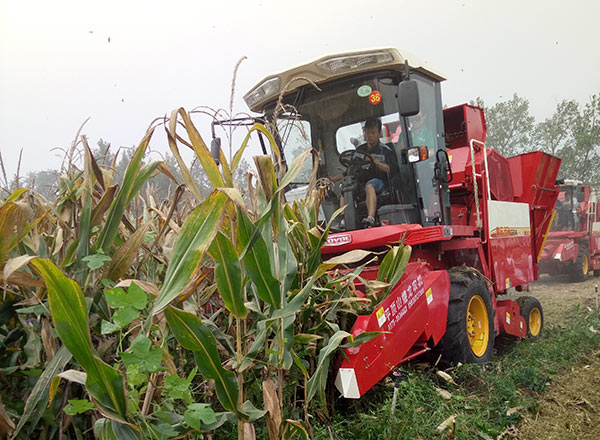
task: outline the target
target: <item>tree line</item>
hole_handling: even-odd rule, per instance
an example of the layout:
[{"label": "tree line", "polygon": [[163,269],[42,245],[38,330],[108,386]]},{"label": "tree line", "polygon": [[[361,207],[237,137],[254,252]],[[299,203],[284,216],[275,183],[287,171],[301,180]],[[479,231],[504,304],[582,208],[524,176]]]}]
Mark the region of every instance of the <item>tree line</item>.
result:
[{"label": "tree line", "polygon": [[600,95],[594,95],[582,106],[574,100],[564,100],[558,103],[552,115],[538,124],[529,111],[529,101],[515,93],[511,99],[487,106],[478,98],[478,103],[484,108],[487,124],[487,135],[486,144],[508,157],[521,153],[541,150],[561,158],[562,162],[558,178],[574,179],[593,184],[600,184],[600,103]]}]

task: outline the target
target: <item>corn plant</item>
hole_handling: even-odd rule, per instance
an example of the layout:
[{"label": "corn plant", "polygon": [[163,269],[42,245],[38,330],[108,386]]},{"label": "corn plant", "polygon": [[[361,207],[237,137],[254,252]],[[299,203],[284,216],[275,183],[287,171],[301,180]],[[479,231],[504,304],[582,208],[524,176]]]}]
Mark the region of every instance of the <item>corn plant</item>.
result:
[{"label": "corn plant", "polygon": [[[305,201],[285,204],[284,189],[292,182],[312,152],[301,154],[284,174],[278,155],[255,157],[259,180],[248,205],[233,179],[252,132],[261,131],[278,153],[271,135],[260,123],[251,128],[238,151],[227,160],[222,152],[218,166],[192,121],[192,114],[178,108],[164,124],[169,146],[178,163],[185,183],[179,186],[170,208],[157,204],[150,194],[141,199],[141,187],[157,172],[170,173],[161,162],[143,164],[144,155],[155,128],[150,129],[133,155],[120,187],[114,184],[114,171],[99,166],[82,136],[83,167],[61,178],[59,199],[52,205],[23,190],[15,191],[0,208],[0,260],[8,305],[20,301],[20,313],[42,328],[43,343],[31,351],[31,365],[41,364],[35,352],[45,348],[46,365],[31,391],[12,434],[17,439],[34,432],[46,407],[58,415],[59,425],[42,426],[46,436],[72,428],[77,436],[92,428],[92,421],[79,415],[94,413],[93,430],[97,438],[172,438],[207,433],[237,423],[238,438],[254,439],[257,425],[270,439],[310,437],[310,409],[318,406],[327,412],[326,387],[330,363],[340,348],[362,344],[378,334],[363,334],[354,339],[346,330],[352,316],[367,307],[371,300],[356,296],[353,281],[360,277],[361,266],[334,276],[334,267],[356,261],[349,257],[323,263],[320,254],[330,226],[319,223],[318,212],[323,193],[314,176]],[[178,150],[182,143],[192,148],[214,189],[205,200]],[[377,289],[382,290],[398,280],[408,258],[406,253],[393,251],[384,259]],[[185,193],[200,204],[187,210],[183,224],[173,221],[177,203]],[[53,339],[51,321],[62,347]],[[141,216],[135,206],[146,206]],[[28,327],[33,342],[36,330]],[[36,199],[28,205],[23,197]],[[186,134],[176,132],[182,126]]]}]

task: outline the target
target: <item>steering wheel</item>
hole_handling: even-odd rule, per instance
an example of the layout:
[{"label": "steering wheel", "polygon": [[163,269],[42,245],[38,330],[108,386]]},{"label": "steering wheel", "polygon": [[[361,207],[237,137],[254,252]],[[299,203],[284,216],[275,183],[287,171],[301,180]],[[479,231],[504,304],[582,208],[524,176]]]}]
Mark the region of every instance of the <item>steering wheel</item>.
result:
[{"label": "steering wheel", "polygon": [[356,165],[373,164],[374,161],[371,155],[365,152],[356,150],[346,150],[340,154],[339,159],[338,157],[340,163],[347,168],[352,165]]}]

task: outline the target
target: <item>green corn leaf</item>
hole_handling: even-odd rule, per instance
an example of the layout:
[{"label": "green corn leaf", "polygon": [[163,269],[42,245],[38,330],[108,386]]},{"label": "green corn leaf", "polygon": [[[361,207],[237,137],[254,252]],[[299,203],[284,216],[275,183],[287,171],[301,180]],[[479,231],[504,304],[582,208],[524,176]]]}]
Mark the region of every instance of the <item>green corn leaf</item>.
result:
[{"label": "green corn leaf", "polygon": [[49,260],[38,258],[31,262],[43,278],[48,290],[48,299],[51,313],[57,333],[63,343],[87,373],[86,387],[93,401],[104,414],[116,420],[125,420],[127,412],[127,403],[123,378],[119,372],[102,361],[93,349],[89,329],[86,303],[80,288],[74,281],[68,278]]},{"label": "green corn leaf", "polygon": [[72,355],[66,347],[62,346],[48,364],[37,381],[30,393],[25,404],[25,407],[13,434],[13,438],[17,438],[17,436],[26,423],[31,420],[29,427],[30,431],[33,431],[47,406],[49,399],[49,390],[51,381],[57,374],[61,373],[67,364],[71,360]]},{"label": "green corn leaf", "polygon": [[[127,207],[136,195],[133,188],[141,188],[140,170],[142,166],[142,160],[154,130],[150,130],[142,140],[131,160],[124,177],[123,183],[110,206],[104,226],[100,232],[97,240],[94,246],[94,250],[101,250],[106,254],[108,254],[118,233],[120,223]],[[149,178],[149,174],[145,178]]]},{"label": "green corn leaf", "polygon": [[215,339],[213,335],[197,316],[174,308],[170,307],[165,310],[165,314],[169,327],[180,345],[194,353],[199,370],[204,377],[215,380],[215,384],[217,396],[225,410],[237,412],[237,401],[239,393],[237,382],[234,373],[222,367]]},{"label": "green corn leaf", "polygon": [[[269,255],[265,241],[257,232],[256,228],[246,216],[238,208],[238,227],[237,231],[238,245],[242,248],[248,249],[242,260],[245,269],[256,287],[256,292],[261,299],[276,308],[281,308],[281,299],[279,283],[273,275],[271,271],[272,264]],[[255,237],[254,243],[249,248],[248,246],[252,237]]]},{"label": "green corn leaf", "polygon": [[290,231],[282,213],[280,221],[280,226],[277,250],[278,248],[279,268],[280,269],[279,278],[282,282],[280,291],[283,298],[287,298],[288,292],[291,288],[296,276],[298,264],[290,243],[288,237]]},{"label": "green corn leaf", "polygon": [[248,421],[253,422],[263,417],[267,412],[266,410],[262,410],[257,408],[253,405],[251,401],[247,400],[242,404],[242,410],[244,414],[248,415]]},{"label": "green corn leaf", "polygon": [[315,279],[316,278],[312,277],[307,280],[305,285],[300,292],[299,292],[282,308],[273,312],[267,319],[272,320],[279,319],[291,316],[298,312],[305,303],[312,290]]},{"label": "green corn leaf", "polygon": [[245,318],[247,314],[247,310],[244,304],[242,285],[241,267],[236,249],[229,239],[223,234],[219,232],[213,241],[209,249],[209,253],[215,261],[214,274],[218,289],[223,299],[226,308],[237,318]]},{"label": "green corn leaf", "polygon": [[248,132],[241,145],[241,146],[234,156],[231,165],[231,171],[234,172],[239,164],[242,158],[243,153],[250,139],[252,132],[256,131],[260,132],[266,136],[271,146],[271,150],[279,157],[279,148],[275,140],[271,134],[263,124],[255,123]]},{"label": "green corn leaf", "polygon": [[155,173],[158,166],[163,163],[159,161],[156,161],[149,164],[142,166],[138,174],[130,193],[130,198],[128,204],[132,202],[134,197],[140,192],[142,188],[146,183]]},{"label": "green corn leaf", "polygon": [[90,149],[85,136],[81,137],[84,147],[84,168],[81,199],[82,199],[82,207],[79,220],[78,240],[77,251],[77,257],[79,261],[80,273],[78,277],[78,283],[83,284],[88,272],[85,268],[82,259],[88,255],[91,229],[92,205],[93,178],[92,159],[92,153]]},{"label": "green corn leaf", "polygon": [[187,188],[193,193],[197,200],[201,200],[203,199],[201,191],[194,180],[188,167],[182,157],[177,146],[177,137],[176,133],[177,121],[177,116],[179,109],[176,109],[172,111],[169,121],[168,128],[166,127],[167,136],[170,149],[177,161]]},{"label": "green corn leaf", "polygon": [[378,281],[385,281],[390,285],[383,290],[383,297],[387,297],[387,296],[395,286],[403,275],[410,258],[412,250],[411,246],[400,244],[397,246],[392,246],[390,250],[386,255],[383,260],[378,271],[377,278]]},{"label": "green corn leaf", "polygon": [[228,352],[231,357],[234,357],[235,355],[234,341],[232,336],[226,334],[211,320],[214,319],[214,315],[210,319],[206,319],[201,322],[211,331],[211,332],[217,341],[219,341],[222,345]]},{"label": "green corn leaf", "polygon": [[280,186],[283,189],[292,182],[298,175],[302,169],[304,163],[311,155],[311,150],[307,150],[302,153],[295,158],[284,177],[281,179]]},{"label": "green corn leaf", "polygon": [[141,438],[140,434],[133,428],[126,424],[117,422],[118,421],[102,418],[97,420],[93,428],[95,437],[100,440],[140,440]]},{"label": "green corn leaf", "polygon": [[307,401],[312,400],[316,393],[323,393],[326,382],[331,357],[346,337],[351,336],[350,333],[344,331],[338,330],[329,340],[328,344],[320,350],[316,367],[307,384]]},{"label": "green corn leaf", "polygon": [[155,302],[151,316],[165,309],[189,283],[201,262],[204,255],[208,249],[219,229],[225,209],[227,198],[224,194],[215,191],[188,216],[177,239],[161,291]]},{"label": "green corn leaf", "polygon": [[348,339],[352,342],[339,346],[342,348],[347,348],[356,347],[368,342],[374,339],[380,335],[386,332],[378,331],[374,331],[370,332],[365,332],[361,333],[355,337],[350,336]]},{"label": "green corn leaf", "polygon": [[267,329],[267,322],[263,320],[264,321],[259,321],[256,325],[256,336],[253,343],[250,347],[239,368],[239,371],[242,372],[246,370],[252,363],[257,356],[260,351],[264,346],[266,337]]},{"label": "green corn leaf", "polygon": [[214,188],[224,187],[225,185],[219,169],[201,136],[192,122],[188,113],[182,108],[179,109],[179,114],[183,119],[185,127],[194,150],[209,180]]},{"label": "green corn leaf", "polygon": [[13,191],[13,192],[4,202],[4,204],[17,201],[21,196],[23,194],[29,189],[25,188],[20,188]]}]

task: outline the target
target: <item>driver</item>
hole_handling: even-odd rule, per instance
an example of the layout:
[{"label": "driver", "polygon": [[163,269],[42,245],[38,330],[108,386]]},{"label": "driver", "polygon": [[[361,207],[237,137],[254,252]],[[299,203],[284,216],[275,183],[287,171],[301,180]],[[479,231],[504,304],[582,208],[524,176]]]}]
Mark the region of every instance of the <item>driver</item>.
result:
[{"label": "driver", "polygon": [[[356,177],[360,185],[364,185],[367,210],[367,217],[361,221],[366,228],[375,226],[375,218],[377,207],[377,195],[381,194],[385,187],[389,187],[389,176],[398,172],[397,161],[394,151],[386,145],[380,142],[382,134],[382,124],[380,118],[372,118],[366,119],[363,129],[366,142],[355,149],[358,151],[369,154],[372,159],[372,163],[368,163],[362,166],[360,171]],[[331,178],[331,182],[336,182],[344,178],[344,172]],[[343,194],[340,198],[340,206],[344,206]]]}]

